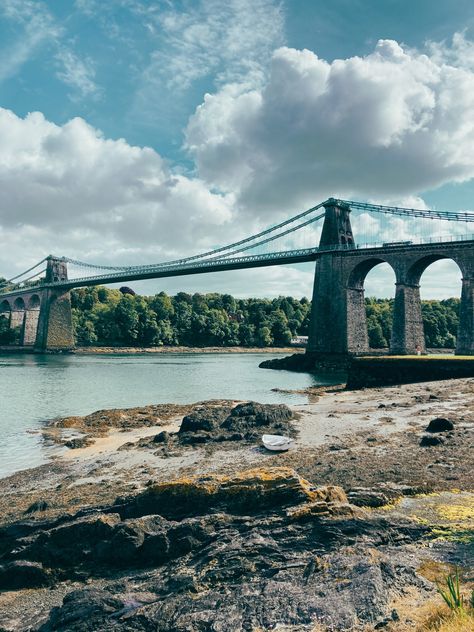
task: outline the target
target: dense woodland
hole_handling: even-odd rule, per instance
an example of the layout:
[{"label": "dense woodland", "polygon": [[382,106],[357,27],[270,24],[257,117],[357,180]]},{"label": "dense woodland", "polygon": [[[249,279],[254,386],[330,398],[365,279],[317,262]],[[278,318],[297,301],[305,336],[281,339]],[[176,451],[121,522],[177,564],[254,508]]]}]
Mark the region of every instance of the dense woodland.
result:
[{"label": "dense woodland", "polygon": [[[227,294],[189,294],[182,292],[172,297],[164,293],[146,297],[100,287],[76,289],[72,293],[73,320],[77,345],[82,346],[100,345],[149,346],[161,345],[208,346],[287,346],[295,335],[307,335],[311,303],[305,298],[300,300],[290,297],[281,297],[273,299],[237,299]],[[451,348],[455,347],[460,300],[454,298],[441,301],[423,301],[422,307],[427,347],[434,348]],[[366,298],[366,305],[369,340],[372,348],[388,347],[392,323],[393,299]],[[12,344],[18,339],[19,332],[9,331],[7,318],[0,318],[0,344]]]},{"label": "dense woodland", "polygon": [[[123,294],[119,291],[100,287],[75,290],[72,294],[73,314],[77,345],[135,345],[140,346],[163,345],[210,346],[287,346],[294,335],[307,335],[311,303],[305,298],[300,300],[290,297],[281,297],[273,299],[237,299],[227,294],[188,294],[183,292],[171,297],[163,292],[151,297]],[[422,305],[427,347],[450,348],[455,346],[460,299],[449,299],[442,301],[424,301]],[[393,300],[368,298],[366,303],[369,339],[372,348],[388,347],[392,322]]]}]

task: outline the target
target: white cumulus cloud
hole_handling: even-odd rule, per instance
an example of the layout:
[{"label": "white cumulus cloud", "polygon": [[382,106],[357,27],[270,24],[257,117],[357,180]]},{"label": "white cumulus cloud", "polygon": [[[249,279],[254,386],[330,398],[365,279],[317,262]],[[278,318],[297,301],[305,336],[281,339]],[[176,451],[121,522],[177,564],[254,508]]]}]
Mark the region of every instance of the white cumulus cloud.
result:
[{"label": "white cumulus cloud", "polygon": [[26,262],[38,260],[50,252],[80,259],[95,257],[95,261],[112,261],[118,264],[149,262],[206,248],[227,240],[226,226],[232,219],[232,197],[212,193],[199,179],[173,172],[160,155],[152,149],[131,146],[124,139],[112,140],[104,138],[100,132],[78,117],[61,126],[48,122],[41,113],[33,113],[22,119],[10,111],[0,108],[0,228],[2,239],[9,247],[0,252],[0,270],[10,272],[13,260],[20,266]]},{"label": "white cumulus cloud", "polygon": [[242,207],[261,215],[280,207],[284,212],[298,205],[308,205],[328,196],[399,199],[415,195],[448,182],[462,182],[474,177],[474,70],[469,63],[458,63],[462,53],[473,48],[458,34],[452,47],[430,45],[426,53],[406,48],[391,40],[380,40],[373,51],[366,56],[335,60],[329,63],[310,51],[283,47],[275,51],[267,80],[261,88],[250,89],[235,82],[206,97],[189,122],[187,130],[187,148],[195,160],[199,173],[210,185],[235,194]]}]

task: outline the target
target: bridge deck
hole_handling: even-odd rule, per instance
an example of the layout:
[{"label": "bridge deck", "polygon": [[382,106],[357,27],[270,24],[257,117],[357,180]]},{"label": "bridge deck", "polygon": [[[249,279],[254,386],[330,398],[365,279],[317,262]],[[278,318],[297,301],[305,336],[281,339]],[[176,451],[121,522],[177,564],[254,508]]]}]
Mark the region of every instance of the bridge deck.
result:
[{"label": "bridge deck", "polygon": [[8,292],[0,293],[0,297],[16,296],[26,292],[31,293],[35,289],[52,288],[68,290],[75,288],[104,284],[119,283],[131,281],[191,275],[281,265],[287,265],[314,261],[322,255],[332,254],[336,256],[351,257],[361,255],[382,257],[386,254],[395,253],[413,254],[427,252],[436,252],[447,248],[451,249],[456,248],[468,249],[474,247],[474,239],[461,239],[457,240],[437,241],[416,244],[405,244],[399,243],[362,246],[345,246],[328,247],[323,249],[315,248],[296,250],[280,253],[276,252],[259,255],[242,256],[233,258],[208,260],[185,265],[180,264],[143,267],[139,269],[72,279],[65,281],[21,288]]}]

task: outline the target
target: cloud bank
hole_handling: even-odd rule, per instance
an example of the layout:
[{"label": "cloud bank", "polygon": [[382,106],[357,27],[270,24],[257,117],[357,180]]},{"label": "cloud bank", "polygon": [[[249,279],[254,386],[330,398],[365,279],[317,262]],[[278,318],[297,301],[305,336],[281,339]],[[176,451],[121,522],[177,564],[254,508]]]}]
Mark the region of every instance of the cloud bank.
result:
[{"label": "cloud bank", "polygon": [[[196,165],[192,174],[172,167],[152,148],[132,146],[123,139],[112,140],[78,117],[61,126],[47,120],[40,112],[22,118],[0,108],[0,237],[9,246],[0,252],[0,271],[16,272],[11,253],[20,268],[51,252],[113,264],[152,262],[196,252],[231,241],[333,195],[399,203],[407,199],[421,206],[420,193],[448,182],[462,182],[474,178],[474,45],[458,34],[451,46],[430,44],[424,53],[382,39],[368,56],[326,62],[307,50],[277,48],[268,73],[250,88],[248,78],[227,83],[203,101],[190,120],[186,132],[186,146]],[[285,274],[276,270],[264,273],[281,286],[281,293],[290,294],[295,287],[311,292],[310,274],[302,272],[298,281],[293,268]],[[82,91],[92,90],[84,70]],[[77,60],[66,55],[73,68]],[[62,79],[73,83],[72,74]]]},{"label": "cloud bank", "polygon": [[385,199],[414,195],[449,182],[461,182],[474,177],[474,73],[469,64],[458,62],[473,55],[474,45],[458,35],[452,47],[431,45],[427,54],[405,48],[390,40],[380,40],[372,53],[364,57],[354,57],[329,63],[310,51],[281,48],[275,51],[268,79],[262,88],[250,90],[235,84],[225,86],[215,94],[208,95],[189,122],[187,130],[187,148],[195,160],[198,171],[210,186],[235,193],[241,207],[253,212],[272,211],[277,206],[305,205],[330,195]]}]

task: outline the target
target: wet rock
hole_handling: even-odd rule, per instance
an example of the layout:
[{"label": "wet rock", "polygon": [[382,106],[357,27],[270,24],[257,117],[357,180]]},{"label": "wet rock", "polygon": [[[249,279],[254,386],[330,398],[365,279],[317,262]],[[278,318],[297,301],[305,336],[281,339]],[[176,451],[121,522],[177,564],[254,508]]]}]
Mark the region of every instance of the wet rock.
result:
[{"label": "wet rock", "polygon": [[249,403],[240,404],[233,408],[227,419],[223,422],[222,427],[230,430],[239,431],[251,429],[258,427],[280,424],[286,425],[285,422],[292,419],[294,415],[290,408],[284,404],[262,404],[254,402],[247,402]]},{"label": "wet rock", "polygon": [[214,442],[249,440],[255,440],[261,435],[262,430],[276,434],[287,434],[294,435],[295,433],[290,421],[294,416],[290,408],[285,405],[260,404],[255,402],[248,402],[231,408],[227,406],[206,406],[196,409],[183,419],[177,438],[180,445],[193,445]]},{"label": "wet rock", "polygon": [[161,431],[161,432],[154,436],[153,439],[153,443],[166,443],[170,441],[171,435],[166,431]]},{"label": "wet rock", "polygon": [[444,441],[443,437],[436,436],[430,435],[424,435],[421,439],[419,444],[421,447],[425,447],[436,446],[440,445],[445,442]]},{"label": "wet rock", "polygon": [[383,506],[389,504],[391,501],[389,495],[379,490],[373,490],[361,487],[353,488],[347,494],[348,501],[352,504],[361,507],[369,507],[374,508]]},{"label": "wet rock", "polygon": [[118,499],[115,510],[123,517],[134,517],[153,514],[159,514],[169,519],[181,519],[187,516],[200,515],[212,511],[225,511],[236,514],[257,513],[269,508],[279,508],[304,502],[310,502],[318,499],[316,488],[290,468],[277,467],[248,470],[231,477],[220,475],[198,476],[153,485],[131,499]]},{"label": "wet rock", "polygon": [[231,412],[231,408],[227,406],[214,407],[212,406],[204,406],[195,409],[183,418],[179,431],[180,434],[190,432],[207,431],[207,432],[215,430],[220,427]]},{"label": "wet rock", "polygon": [[[57,607],[52,609],[48,622],[44,625],[40,627],[39,632],[50,632],[58,630],[99,630],[98,626],[110,624],[110,615],[121,610],[125,603],[120,599],[106,591],[97,589],[91,590],[79,590],[71,592],[64,597],[62,607]],[[89,624],[93,621],[94,628]]]},{"label": "wet rock", "polygon": [[24,513],[27,514],[38,512],[42,512],[48,509],[49,505],[47,501],[43,500],[38,500],[33,503],[26,509]]},{"label": "wet rock", "polygon": [[43,567],[41,563],[23,560],[19,560],[0,565],[0,590],[6,589],[10,590],[14,590],[22,588],[36,588],[46,586],[51,583],[51,577]]},{"label": "wet rock", "polygon": [[63,442],[63,445],[71,449],[78,449],[86,447],[93,444],[95,442],[89,437],[85,436],[83,437],[75,437],[70,439]]},{"label": "wet rock", "polygon": [[427,428],[426,427],[426,432],[435,433],[441,432],[450,431],[454,429],[454,424],[451,420],[444,418],[435,418],[430,421]]}]

